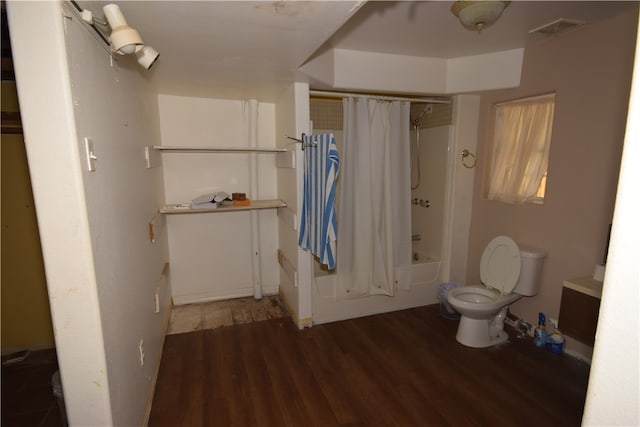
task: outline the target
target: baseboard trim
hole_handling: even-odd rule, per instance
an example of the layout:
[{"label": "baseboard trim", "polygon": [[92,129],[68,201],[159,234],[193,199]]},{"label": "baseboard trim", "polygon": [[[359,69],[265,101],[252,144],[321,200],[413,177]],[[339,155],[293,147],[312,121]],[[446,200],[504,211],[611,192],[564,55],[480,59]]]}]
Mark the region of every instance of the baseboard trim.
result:
[{"label": "baseboard trim", "polygon": [[[223,295],[210,293],[204,293],[192,295],[187,295],[173,296],[173,302],[175,306],[183,305],[219,301],[252,296],[254,295],[253,288],[249,289],[240,290],[228,293]],[[263,288],[263,295],[266,296],[277,295],[280,290],[276,287]]]},{"label": "baseboard trim", "polygon": [[170,303],[164,317],[161,343],[159,347],[159,353],[156,358],[156,362],[152,371],[152,377],[150,383],[150,388],[147,395],[148,395],[143,418],[142,426],[147,426],[150,418],[157,380],[165,341],[169,327],[172,307]]}]

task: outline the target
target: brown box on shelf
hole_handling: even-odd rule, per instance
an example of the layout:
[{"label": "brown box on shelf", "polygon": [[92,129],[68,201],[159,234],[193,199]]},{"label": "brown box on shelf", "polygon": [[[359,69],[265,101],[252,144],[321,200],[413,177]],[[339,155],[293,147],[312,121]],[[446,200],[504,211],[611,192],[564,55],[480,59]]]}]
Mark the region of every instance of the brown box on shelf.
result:
[{"label": "brown box on shelf", "polygon": [[250,200],[246,199],[242,200],[233,200],[233,206],[250,206]]}]

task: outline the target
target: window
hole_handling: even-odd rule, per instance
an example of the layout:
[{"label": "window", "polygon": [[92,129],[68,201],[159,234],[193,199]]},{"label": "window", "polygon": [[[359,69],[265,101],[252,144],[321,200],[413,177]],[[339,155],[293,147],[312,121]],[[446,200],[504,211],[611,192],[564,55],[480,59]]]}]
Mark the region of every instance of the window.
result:
[{"label": "window", "polygon": [[542,203],[544,199],[550,143],[551,138],[555,100],[555,93],[497,104],[495,108],[495,120],[492,162],[490,172],[487,198],[514,204],[535,203]]}]

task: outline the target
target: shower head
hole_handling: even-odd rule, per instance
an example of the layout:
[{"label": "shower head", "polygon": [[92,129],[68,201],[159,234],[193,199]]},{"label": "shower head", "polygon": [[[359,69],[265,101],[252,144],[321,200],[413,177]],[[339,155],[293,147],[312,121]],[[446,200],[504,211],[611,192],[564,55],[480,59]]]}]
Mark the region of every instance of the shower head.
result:
[{"label": "shower head", "polygon": [[418,127],[423,117],[427,112],[431,112],[432,108],[432,104],[427,104],[420,114],[415,118],[411,121],[411,125],[415,127]]}]

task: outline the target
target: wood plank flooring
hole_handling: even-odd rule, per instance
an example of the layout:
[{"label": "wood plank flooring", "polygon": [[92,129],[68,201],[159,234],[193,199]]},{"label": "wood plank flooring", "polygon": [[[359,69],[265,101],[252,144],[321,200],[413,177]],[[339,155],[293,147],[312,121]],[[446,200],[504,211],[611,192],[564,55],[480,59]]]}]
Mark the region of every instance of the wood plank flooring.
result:
[{"label": "wood plank flooring", "polygon": [[455,339],[457,322],[440,317],[436,305],[317,326],[303,331],[297,330],[289,317],[169,336],[166,340],[150,418],[149,426],[515,426],[580,426],[588,377],[588,365],[570,357],[556,355],[535,347],[530,340],[517,340],[491,349],[474,349],[461,346]]}]

